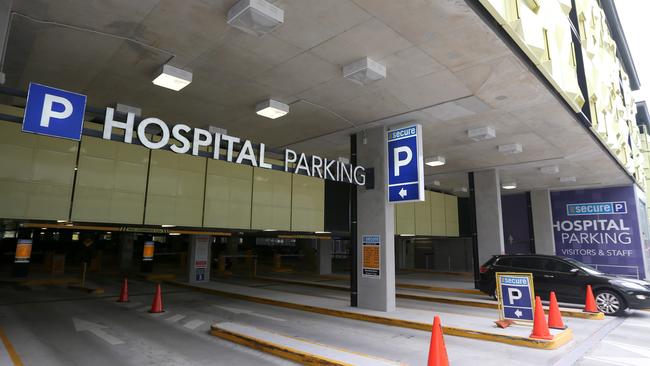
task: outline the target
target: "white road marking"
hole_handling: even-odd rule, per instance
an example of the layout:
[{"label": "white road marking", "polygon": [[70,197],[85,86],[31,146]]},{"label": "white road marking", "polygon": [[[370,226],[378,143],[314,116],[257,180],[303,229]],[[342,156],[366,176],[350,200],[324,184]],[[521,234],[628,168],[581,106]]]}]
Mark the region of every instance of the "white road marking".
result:
[{"label": "white road marking", "polygon": [[109,327],[99,324],[95,323],[76,318],[72,318],[75,330],[78,332],[86,331],[93,334],[108,343],[112,345],[125,344],[122,340],[116,337],[105,332],[106,331],[102,330]]},{"label": "white road marking", "polygon": [[644,347],[628,344],[606,340],[602,343],[610,344],[630,352],[636,353],[638,355],[646,358],[646,365],[650,364],[650,349]]},{"label": "white road marking", "polygon": [[650,363],[650,359],[645,358],[625,357],[608,357],[592,356],[588,356],[583,358],[586,360],[597,361],[608,364],[620,366],[646,366]]},{"label": "white road marking", "polygon": [[176,314],[178,315],[175,315],[166,319],[165,320],[169,322],[174,323],[179,321],[185,318],[187,316],[180,314]]},{"label": "white road marking", "polygon": [[194,330],[206,322],[203,321],[198,319],[194,319],[184,324],[184,327],[189,329]]},{"label": "white road marking", "polygon": [[229,307],[217,305],[213,305],[213,306],[227,311],[236,314],[245,314],[254,316],[267,319],[284,322],[287,320],[285,319],[284,319],[267,315],[256,313],[252,311],[248,310]]}]

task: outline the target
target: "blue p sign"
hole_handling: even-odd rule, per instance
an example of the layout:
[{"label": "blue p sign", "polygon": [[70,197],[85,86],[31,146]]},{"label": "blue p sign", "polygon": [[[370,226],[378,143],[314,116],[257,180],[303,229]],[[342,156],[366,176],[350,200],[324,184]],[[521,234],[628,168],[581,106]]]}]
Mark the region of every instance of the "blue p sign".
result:
[{"label": "blue p sign", "polygon": [[424,201],[424,190],[422,148],[422,134],[420,125],[414,125],[389,131],[387,136],[388,178],[388,202],[396,202]]},{"label": "blue p sign", "polygon": [[58,89],[35,83],[30,83],[23,122],[22,131],[32,133],[75,140],[80,140],[82,132],[86,101],[86,96]]}]

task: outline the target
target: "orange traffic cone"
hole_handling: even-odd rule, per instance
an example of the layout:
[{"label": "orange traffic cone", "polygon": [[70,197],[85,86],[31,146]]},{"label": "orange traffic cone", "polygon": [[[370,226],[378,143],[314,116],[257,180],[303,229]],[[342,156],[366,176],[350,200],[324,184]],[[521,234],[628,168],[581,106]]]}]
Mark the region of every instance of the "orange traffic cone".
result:
[{"label": "orange traffic cone", "polygon": [[443,334],[439,317],[435,315],[433,324],[427,366],[448,366],[449,364],[446,349],[444,342]]},{"label": "orange traffic cone", "polygon": [[125,277],[123,281],[119,298],[117,301],[118,302],[127,302],[129,301],[128,296],[128,281],[126,277]]},{"label": "orange traffic cone", "polygon": [[529,338],[550,340],[554,338],[550,333],[548,326],[546,322],[545,316],[540,297],[536,295],[534,312],[533,329]]},{"label": "orange traffic cone", "polygon": [[593,313],[597,313],[599,312],[597,308],[592,290],[591,285],[587,285],[586,290],[586,294],[585,305],[583,311],[586,312]]},{"label": "orange traffic cone", "polygon": [[161,288],[160,284],[157,284],[156,290],[152,304],[151,309],[148,311],[151,313],[160,313],[164,312],[162,303],[161,292]]},{"label": "orange traffic cone", "polygon": [[556,296],[554,291],[550,291],[550,299],[548,321],[548,327],[555,329],[565,329],[567,328],[563,322]]}]

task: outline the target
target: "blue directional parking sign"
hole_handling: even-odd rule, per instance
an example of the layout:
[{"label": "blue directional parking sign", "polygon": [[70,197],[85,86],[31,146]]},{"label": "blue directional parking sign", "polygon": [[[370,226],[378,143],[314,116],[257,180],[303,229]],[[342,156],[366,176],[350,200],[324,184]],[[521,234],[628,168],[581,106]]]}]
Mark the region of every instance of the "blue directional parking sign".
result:
[{"label": "blue directional parking sign", "polygon": [[500,319],[508,319],[516,321],[533,322],[534,296],[533,279],[532,274],[526,273],[496,272],[497,294],[499,302]]},{"label": "blue directional parking sign", "polygon": [[422,129],[420,124],[413,125],[389,131],[387,136],[388,160],[388,202],[395,203],[417,201],[425,201],[424,188],[422,146]]}]

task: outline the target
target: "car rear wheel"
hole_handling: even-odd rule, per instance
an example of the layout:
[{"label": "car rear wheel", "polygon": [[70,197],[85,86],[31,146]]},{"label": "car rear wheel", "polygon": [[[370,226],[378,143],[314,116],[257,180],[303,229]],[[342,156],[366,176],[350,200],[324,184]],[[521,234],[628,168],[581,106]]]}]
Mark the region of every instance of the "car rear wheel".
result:
[{"label": "car rear wheel", "polygon": [[602,312],[607,315],[620,315],[627,307],[622,297],[617,293],[611,290],[604,289],[598,291],[595,297],[596,303],[598,310]]}]

